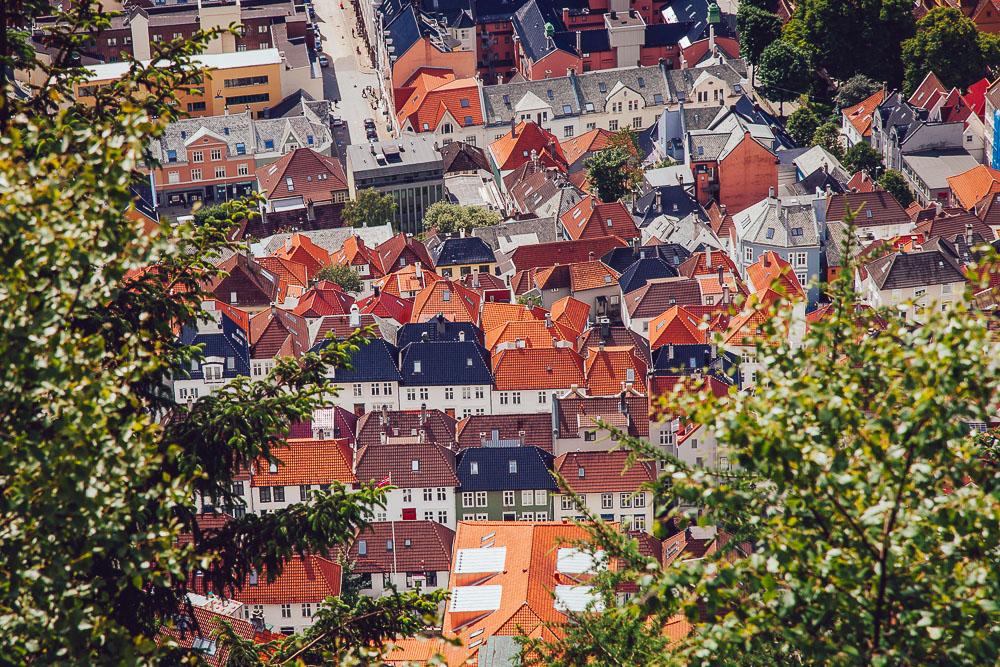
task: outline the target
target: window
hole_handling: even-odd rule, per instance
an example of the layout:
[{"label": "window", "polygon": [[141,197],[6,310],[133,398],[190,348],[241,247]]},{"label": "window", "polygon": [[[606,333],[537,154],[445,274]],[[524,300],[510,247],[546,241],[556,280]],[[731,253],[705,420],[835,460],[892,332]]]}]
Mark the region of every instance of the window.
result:
[{"label": "window", "polygon": [[[484,398],[484,387],[480,386],[476,386],[478,387],[475,387],[475,397],[476,399],[480,399]],[[481,414],[483,413],[477,412],[477,414]]]},{"label": "window", "polygon": [[645,516],[641,514],[637,514],[632,517],[632,531],[645,531]]},{"label": "window", "polygon": [[291,618],[291,604],[283,604],[280,606],[281,612],[281,618]]},{"label": "window", "polygon": [[446,500],[447,496],[445,487],[436,487],[436,496],[438,501],[442,501]]},{"label": "window", "polygon": [[535,521],[534,512],[524,512],[520,514],[519,520],[524,521]]},{"label": "window", "polygon": [[791,257],[790,257],[792,266],[797,268],[802,267],[806,267],[808,263],[808,257],[807,253],[791,253]]},{"label": "window", "polygon": [[611,131],[617,131],[618,129],[618,121],[616,120],[610,120],[609,122],[608,129]]},{"label": "window", "polygon": [[431,502],[433,499],[433,489],[429,487],[423,489],[423,500],[426,502]]},{"label": "window", "polygon": [[270,487],[259,487],[259,498],[260,502],[265,503],[271,503],[271,491]]},{"label": "window", "polygon": [[312,614],[311,603],[303,603],[301,606],[301,613],[302,617],[307,618],[311,618]]},{"label": "window", "polygon": [[509,392],[500,392],[499,397],[499,401],[500,405],[509,405]]},{"label": "window", "polygon": [[240,176],[247,176],[249,173],[248,164],[240,164],[237,168],[237,174]]},{"label": "window", "polygon": [[418,392],[420,400],[425,401],[429,400],[429,387],[420,387]]},{"label": "window", "polygon": [[273,489],[274,502],[284,502],[285,498],[284,487],[282,486],[274,486]]},{"label": "window", "polygon": [[191,169],[191,181],[198,181],[202,179],[202,169]]},{"label": "window", "polygon": [[474,462],[470,462],[470,474],[474,475],[478,475],[479,473],[478,462],[472,461]]},{"label": "window", "polygon": [[474,507],[474,493],[470,492],[462,492],[462,508],[469,508]]},{"label": "window", "polygon": [[203,151],[192,151],[192,162],[199,163],[203,162]]},{"label": "window", "polygon": [[517,460],[508,460],[508,472],[511,474],[517,474]]},{"label": "window", "polygon": [[299,488],[300,501],[304,502],[308,500],[310,496],[311,486],[307,484],[305,485],[300,485]]},{"label": "window", "polygon": [[596,441],[597,437],[597,432],[595,431],[589,430],[584,432],[584,441],[591,442]]},{"label": "window", "polygon": [[542,506],[547,505],[547,491],[543,490],[534,490],[534,504]]},{"label": "window", "polygon": [[609,493],[601,493],[601,509],[611,509],[613,506],[613,494]]},{"label": "window", "polygon": [[532,490],[521,490],[521,505],[534,505],[534,494]]},{"label": "window", "polygon": [[646,494],[641,492],[636,494],[633,498],[633,506],[636,508],[644,508],[646,505]]},{"label": "window", "polygon": [[543,405],[547,404],[547,392],[541,390],[538,394],[538,398],[537,400],[540,405]]},{"label": "window", "polygon": [[221,149],[212,149],[210,152],[210,156],[211,160],[216,161],[221,160],[222,156]]},{"label": "window", "polygon": [[798,271],[795,274],[797,279],[800,284],[804,286],[809,282],[808,277],[808,272]]},{"label": "window", "polygon": [[406,396],[407,400],[412,401],[416,401],[416,388],[406,388]]},{"label": "window", "polygon": [[744,258],[745,262],[749,263],[753,263],[753,248],[750,245],[744,246]]},{"label": "window", "polygon": [[632,508],[632,499],[631,494],[627,493],[620,493],[620,506],[623,508]]},{"label": "window", "polygon": [[487,507],[487,492],[483,491],[475,492],[475,506],[480,508]]},{"label": "window", "polygon": [[573,507],[573,502],[570,496],[563,495],[561,498],[561,510],[571,510]]},{"label": "window", "polygon": [[359,383],[355,383],[353,386],[353,396],[357,398],[362,397],[362,385]]},{"label": "window", "polygon": [[437,522],[441,524],[448,524],[448,512],[445,510],[439,510],[437,514]]},{"label": "window", "polygon": [[207,382],[216,382],[222,380],[222,370],[221,365],[218,364],[204,365],[204,377]]},{"label": "window", "polygon": [[636,129],[638,129],[642,128],[643,123],[642,122],[642,118],[639,116],[637,116],[632,118],[632,127]]},{"label": "window", "polygon": [[446,387],[444,391],[445,400],[454,400],[454,387]]},{"label": "window", "polygon": [[505,490],[503,493],[503,506],[508,507],[514,506],[515,502],[515,492],[511,490]]},{"label": "window", "polygon": [[570,138],[574,136],[574,128],[571,124],[563,127],[564,138]]},{"label": "window", "polygon": [[402,502],[407,503],[412,503],[412,489],[408,488],[404,488],[406,489],[402,489]]},{"label": "window", "polygon": [[225,167],[217,167],[215,170],[215,178],[222,179],[226,178],[227,174]]},{"label": "window", "polygon": [[268,150],[273,150],[274,148],[274,143],[273,139],[265,139],[264,142],[264,148]]},{"label": "window", "polygon": [[224,88],[232,88],[259,85],[266,85],[269,81],[268,77],[265,75],[261,76],[243,77],[231,79],[226,79],[224,82]]},{"label": "window", "polygon": [[420,464],[419,460],[411,460],[411,471],[419,471],[420,469]]},{"label": "window", "polygon": [[170,171],[172,172],[168,172],[168,183],[174,184],[180,182],[179,172],[175,171]]},{"label": "window", "polygon": [[383,394],[390,397],[393,393],[392,385],[388,382],[384,382],[382,386]]}]

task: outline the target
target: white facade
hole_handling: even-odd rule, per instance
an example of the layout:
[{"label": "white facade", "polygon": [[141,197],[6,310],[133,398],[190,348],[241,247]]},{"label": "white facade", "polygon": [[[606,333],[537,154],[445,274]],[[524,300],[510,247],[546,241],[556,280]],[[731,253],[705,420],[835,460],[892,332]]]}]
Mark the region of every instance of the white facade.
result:
[{"label": "white facade", "polygon": [[909,288],[880,290],[870,275],[860,282],[860,295],[863,300],[874,308],[888,308],[894,310],[902,304],[907,304],[904,311],[898,311],[906,319],[912,321],[923,321],[925,313],[930,309],[939,309],[944,312],[956,304],[963,302],[965,297],[965,282],[959,281],[938,285],[930,285]]},{"label": "white facade", "polygon": [[386,508],[375,508],[372,519],[377,522],[410,520],[404,517],[404,510],[414,510],[413,520],[426,520],[435,521],[454,530],[456,526],[455,506],[455,487],[415,487],[413,488],[399,488],[391,490],[386,494]]},{"label": "white facade", "polygon": [[353,413],[377,411],[381,410],[384,406],[389,410],[399,410],[399,384],[395,381],[381,381],[379,382],[356,382],[333,385],[338,389],[335,393],[326,395],[327,407],[341,407]]},{"label": "white facade", "polygon": [[492,390],[492,396],[493,414],[526,414],[551,413],[552,395],[562,395],[571,389],[567,388],[528,390],[512,390],[508,391]]},{"label": "white facade", "polygon": [[371,577],[367,585],[360,590],[361,594],[369,597],[378,598],[389,593],[393,586],[398,592],[415,591],[419,590],[426,592],[448,587],[449,579],[449,571],[420,572],[404,572],[366,573],[361,576]]},{"label": "white facade", "polygon": [[239,614],[248,621],[256,614],[262,614],[265,626],[276,632],[281,632],[289,634],[301,632],[313,624],[313,617],[319,607],[319,603],[294,603],[290,602],[283,604],[265,604],[261,605],[243,604]]},{"label": "white facade", "polygon": [[[609,521],[619,521],[626,529],[648,532],[652,526],[653,518],[652,497],[648,492],[606,492],[580,494],[586,507],[591,513]],[[573,500],[572,496],[557,493],[554,497],[554,512],[556,521],[583,517]]]},{"label": "white facade", "polygon": [[419,385],[399,387],[399,410],[418,410],[424,407],[445,412],[454,411],[454,416],[459,419],[472,415],[483,415],[492,414],[492,385],[431,386]]}]

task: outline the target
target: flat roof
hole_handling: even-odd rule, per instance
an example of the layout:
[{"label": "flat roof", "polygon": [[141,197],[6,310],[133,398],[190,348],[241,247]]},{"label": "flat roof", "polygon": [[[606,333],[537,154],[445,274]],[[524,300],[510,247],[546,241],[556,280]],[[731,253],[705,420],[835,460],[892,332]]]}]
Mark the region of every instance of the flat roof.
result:
[{"label": "flat roof", "polygon": [[962,173],[980,164],[968,152],[959,149],[948,151],[933,151],[909,154],[902,154],[902,160],[916,173],[930,190],[950,188],[946,178]]},{"label": "flat roof", "polygon": [[352,145],[347,146],[347,164],[354,173],[408,165],[437,163],[443,164],[442,156],[434,145],[434,139],[430,136],[418,136],[405,134],[395,140],[372,144]]},{"label": "flat roof", "polygon": [[[190,57],[192,63],[199,67],[215,70],[276,64],[280,64],[282,60],[279,50],[274,48],[222,54],[203,54]],[[104,80],[121,78],[129,69],[131,64],[124,62],[94,65],[86,68],[90,74],[90,80]],[[142,65],[148,65],[151,61],[142,61]],[[169,61],[162,61],[165,66]]]}]

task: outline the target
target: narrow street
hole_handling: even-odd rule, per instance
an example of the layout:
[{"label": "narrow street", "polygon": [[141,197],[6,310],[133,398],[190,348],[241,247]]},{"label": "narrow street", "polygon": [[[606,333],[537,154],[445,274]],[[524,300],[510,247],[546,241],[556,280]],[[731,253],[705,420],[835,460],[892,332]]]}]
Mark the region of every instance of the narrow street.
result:
[{"label": "narrow street", "polygon": [[[358,23],[351,3],[347,0],[342,3],[338,0],[314,0],[313,5],[322,37],[322,51],[330,60],[330,65],[323,70],[325,98],[335,102],[335,115],[344,120],[344,126],[334,129],[337,155],[344,160],[347,145],[367,142],[364,121],[369,118],[374,119],[381,140],[389,138],[386,120],[381,111],[374,111],[371,90],[378,90],[377,76],[368,59],[363,39],[352,34]],[[365,98],[366,88],[369,92]]]}]

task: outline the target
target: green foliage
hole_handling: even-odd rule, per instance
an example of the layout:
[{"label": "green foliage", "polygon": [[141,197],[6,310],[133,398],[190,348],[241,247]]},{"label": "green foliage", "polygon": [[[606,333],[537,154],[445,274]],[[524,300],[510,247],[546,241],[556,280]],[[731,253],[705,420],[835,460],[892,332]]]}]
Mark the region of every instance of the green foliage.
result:
[{"label": "green foliage", "polygon": [[842,159],[844,155],[844,151],[841,142],[839,125],[832,121],[827,121],[818,127],[814,133],[811,143],[814,146],[821,146],[837,158]]},{"label": "green foliage", "polygon": [[757,73],[760,83],[760,90],[768,100],[780,102],[792,101],[809,88],[812,74],[808,59],[807,52],[784,39],[778,39],[766,47],[761,54]]},{"label": "green foliage", "polygon": [[879,185],[893,196],[904,208],[909,206],[913,203],[915,199],[908,182],[903,174],[896,170],[889,169],[883,172],[878,181]]},{"label": "green foliage", "polygon": [[398,206],[391,194],[382,194],[373,188],[359,190],[356,198],[345,203],[342,216],[346,225],[353,227],[376,226],[388,224],[392,224]]},{"label": "green foliage", "polygon": [[860,142],[847,149],[842,160],[843,165],[852,173],[862,171],[872,179],[877,180],[884,168],[883,161],[881,154],[865,142]]},{"label": "green foliage", "polygon": [[866,99],[876,92],[882,87],[881,84],[873,80],[864,74],[856,74],[839,85],[836,93],[835,100],[837,107],[841,109],[852,106]]},{"label": "green foliage", "polygon": [[442,200],[431,205],[425,213],[424,222],[424,229],[429,232],[434,230],[440,233],[453,233],[462,230],[469,231],[473,228],[495,226],[501,222],[500,214],[482,207],[454,204]]},{"label": "green foliage", "polygon": [[542,303],[542,300],[540,295],[536,293],[525,293],[516,297],[516,303],[527,306],[534,307],[541,307]]},{"label": "green foliage", "polygon": [[900,52],[900,42],[912,36],[914,31],[913,6],[911,0],[799,0],[794,16],[785,26],[784,37],[809,52],[813,66],[824,71],[834,79],[845,80],[859,73],[878,81],[888,81],[891,88],[902,80],[903,68]]},{"label": "green foliage", "polygon": [[918,21],[916,35],[902,44],[903,57],[905,64],[905,91],[912,93],[928,73],[933,71],[945,86],[964,88],[982,77],[985,72],[983,54],[980,48],[979,33],[974,22],[957,9],[949,7],[936,7]]},{"label": "green foliage", "polygon": [[994,33],[979,32],[977,39],[980,52],[982,55],[984,66],[990,70],[994,69],[1000,65],[1000,34]]},{"label": "green foliage", "polygon": [[[913,309],[886,311],[859,308],[851,259],[858,248],[848,245],[842,254],[849,262],[830,291],[832,308],[806,330],[788,305],[744,304],[767,313],[755,353],[762,366],[754,392],[720,396],[690,385],[668,396],[662,409],[715,433],[734,470],[695,468],[619,431],[620,446],[632,451],[633,459],[656,459],[663,469],[652,488],[661,518],[685,526],[697,510],[698,524],[721,527],[731,537],[717,552],[665,566],[640,554],[636,545],[601,523],[592,531],[594,545],[622,564],[615,576],[639,588],[632,600],[600,616],[574,614],[565,639],[532,643],[546,664],[740,665],[755,664],[835,665],[994,665],[1000,642],[1000,579],[995,568],[1000,552],[1000,501],[996,496],[998,468],[984,464],[988,442],[970,437],[968,423],[985,421],[994,413],[1000,382],[1000,358],[995,354],[986,317],[957,303],[948,313],[932,307],[913,319]],[[696,625],[692,634],[666,649],[660,631],[681,614]],[[596,584],[604,596],[615,590],[607,577]]]},{"label": "green foliage", "polygon": [[[0,554],[1,662],[12,664],[177,664],[177,647],[156,644],[159,631],[185,611],[186,592],[197,570],[206,588],[231,595],[252,570],[276,578],[288,557],[305,552],[324,553],[348,540],[384,500],[384,490],[332,488],[307,505],[294,505],[271,514],[234,519],[217,532],[201,533],[195,520],[199,496],[232,508],[241,501],[232,492],[233,474],[255,462],[272,462],[290,427],[328,403],[328,370],[343,365],[364,340],[359,337],[290,359],[281,359],[264,381],[241,377],[187,405],[176,405],[164,390],[164,377],[183,375],[204,351],[181,342],[177,333],[202,313],[203,287],[220,274],[213,261],[232,246],[226,239],[233,226],[255,212],[254,201],[228,201],[198,223],[164,227],[150,237],[125,217],[132,173],[146,164],[146,146],[176,114],[175,90],[203,76],[190,60],[218,30],[154,46],[153,60],[171,63],[157,68],[134,63],[119,81],[98,91],[95,107],[74,104],[70,85],[81,72],[66,61],[94,30],[110,26],[110,17],[84,1],[60,16],[68,31],[55,35],[49,81],[26,97],[0,96],[0,220],[5,260],[0,265],[2,332],[0,382],[4,388]],[[402,597],[382,602],[415,628],[436,597]],[[360,625],[328,646],[321,637],[312,650],[338,651],[352,641],[364,647],[381,639],[378,626]],[[30,25],[35,14],[51,11],[48,2],[4,4],[6,25]],[[25,41],[0,40],[2,62],[29,69],[37,63]],[[260,655],[243,651],[240,658],[260,663]]]},{"label": "green foliage", "polygon": [[742,57],[750,63],[755,65],[759,63],[760,57],[766,47],[781,36],[781,23],[779,17],[773,13],[749,3],[745,2],[739,5],[736,21],[737,28],[740,38],[740,52]]},{"label": "green foliage", "polygon": [[797,145],[804,146],[809,145],[818,128],[823,124],[824,119],[813,106],[806,104],[801,106],[790,114],[786,122],[786,130],[790,136]]},{"label": "green foliage", "polygon": [[342,264],[336,264],[323,267],[316,273],[316,280],[325,280],[333,282],[343,288],[345,292],[352,293],[357,293],[361,291],[363,287],[363,282],[359,274],[352,269],[350,265]]},{"label": "green foliage", "polygon": [[611,202],[620,200],[633,191],[636,179],[637,159],[627,148],[620,146],[612,146],[591,155],[584,163],[589,183],[596,189],[596,193],[599,199],[604,202]]}]

